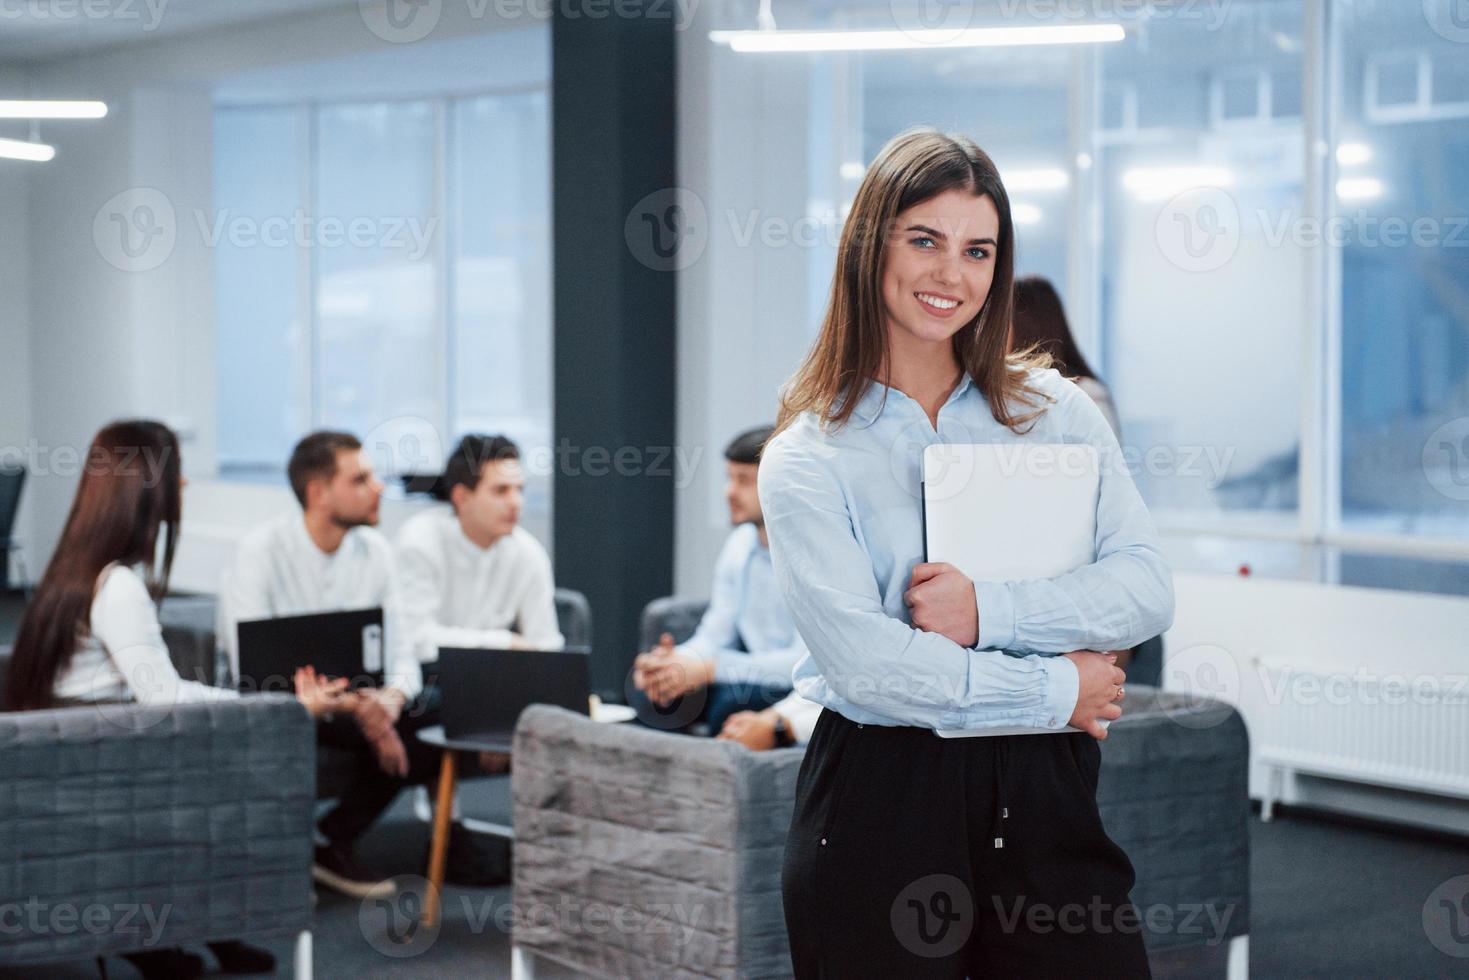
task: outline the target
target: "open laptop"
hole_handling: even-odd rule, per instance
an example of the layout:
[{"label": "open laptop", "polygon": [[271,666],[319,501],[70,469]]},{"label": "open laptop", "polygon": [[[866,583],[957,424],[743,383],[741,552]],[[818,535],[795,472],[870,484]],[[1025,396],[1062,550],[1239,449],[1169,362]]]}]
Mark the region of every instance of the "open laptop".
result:
[{"label": "open laptop", "polygon": [[[1014,442],[999,444],[932,444],[923,453],[923,527],[926,561],[950,563],[975,582],[1027,581],[1054,578],[1095,561],[1096,515],[1100,489],[1100,468],[1098,450],[1087,444],[1037,444]],[[980,730],[937,730],[941,738],[1078,731],[1070,726],[1057,730],[1012,726]]]},{"label": "open laptop", "polygon": [[482,742],[482,750],[509,752],[513,731],[523,709],[536,703],[558,706],[585,715],[589,714],[589,651],[583,647],[554,651],[471,648],[441,648],[439,652],[439,680],[442,690],[441,718],[446,739]]},{"label": "open laptop", "polygon": [[384,658],[383,612],[380,607],[360,610],[310,614],[240,622],[238,626],[239,675],[238,686],[242,692],[292,692],[295,670],[310,665],[322,676],[349,678],[352,687],[380,686],[383,680]]}]

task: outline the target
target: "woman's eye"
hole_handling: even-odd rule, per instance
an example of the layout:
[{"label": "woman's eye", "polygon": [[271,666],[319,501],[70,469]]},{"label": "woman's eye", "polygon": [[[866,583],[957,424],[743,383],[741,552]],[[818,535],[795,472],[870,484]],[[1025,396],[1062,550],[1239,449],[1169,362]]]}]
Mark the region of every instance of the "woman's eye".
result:
[{"label": "woman's eye", "polygon": [[988,257],[988,253],[986,249],[980,246],[976,246],[968,249],[967,251],[971,258],[982,259]]},{"label": "woman's eye", "polygon": [[921,248],[925,248],[932,247],[934,244],[933,238],[926,236],[921,236],[912,240],[912,244]]}]

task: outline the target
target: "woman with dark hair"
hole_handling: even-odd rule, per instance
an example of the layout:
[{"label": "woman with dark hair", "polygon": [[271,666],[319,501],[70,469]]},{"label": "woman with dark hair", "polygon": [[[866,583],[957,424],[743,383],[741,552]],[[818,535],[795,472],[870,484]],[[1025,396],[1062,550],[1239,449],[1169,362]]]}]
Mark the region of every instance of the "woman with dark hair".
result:
[{"label": "woman with dark hair", "polygon": [[1041,276],[1029,276],[1016,279],[1010,350],[1024,356],[1042,353],[1049,355],[1052,364],[1063,376],[1071,380],[1097,404],[1117,437],[1121,438],[1118,416],[1108,387],[1092,370],[1079,348],[1070,329],[1061,299],[1050,281]]},{"label": "woman with dark hair", "polygon": [[[783,393],[777,434],[763,452],[759,486],[777,581],[810,652],[793,671],[796,691],[824,706],[803,761],[785,857],[782,897],[797,977],[1148,976],[1147,958],[1129,897],[1134,869],[1102,827],[1095,796],[1105,720],[1119,718],[1124,676],[1108,653],[1158,633],[1172,620],[1172,582],[1144,504],[1118,456],[1119,444],[1095,404],[1038,356],[1008,355],[1015,243],[1008,199],[993,161],[969,139],[923,129],[900,134],[881,151],[861,184],[841,236],[829,307],[816,342]],[[923,562],[920,456],[928,444],[1067,443],[1094,445],[1101,459],[1095,562],[1050,580],[975,583],[952,565]],[[1050,733],[942,739],[936,729],[994,730],[1010,726],[1050,729]]]},{"label": "woman with dark hair", "polygon": [[[76,496],[52,558],[25,613],[11,657],[5,688],[5,710],[31,710],[112,702],[167,704],[238,698],[237,692],[182,679],[170,660],[157,614],[157,604],[166,592],[179,529],[183,480],[177,437],[168,427],[150,420],[120,421],[102,428],[90,446]],[[175,948],[127,955],[145,977],[189,977],[203,975],[203,960]],[[326,681],[307,669],[295,676],[297,696],[314,716],[329,713],[341,705],[347,679]],[[235,941],[208,944],[226,973],[258,973],[273,969],[275,959],[269,952]]]}]

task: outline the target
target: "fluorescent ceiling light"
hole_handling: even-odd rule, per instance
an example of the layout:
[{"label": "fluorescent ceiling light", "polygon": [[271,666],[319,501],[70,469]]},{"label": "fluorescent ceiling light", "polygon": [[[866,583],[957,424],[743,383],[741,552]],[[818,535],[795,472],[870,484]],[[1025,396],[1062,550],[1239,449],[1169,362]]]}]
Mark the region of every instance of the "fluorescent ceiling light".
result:
[{"label": "fluorescent ceiling light", "polygon": [[1030,203],[1014,202],[1011,207],[1012,221],[1016,226],[1033,225],[1038,224],[1042,221],[1043,213],[1040,208]]},{"label": "fluorescent ceiling light", "polygon": [[96,101],[22,100],[0,100],[0,119],[96,119],[106,117],[108,109],[104,102]]},{"label": "fluorescent ceiling light", "polygon": [[1372,149],[1367,143],[1344,143],[1337,146],[1336,157],[1339,164],[1348,166],[1366,163],[1372,159]]},{"label": "fluorescent ceiling light", "polygon": [[55,155],[55,149],[50,145],[0,137],[0,158],[4,158],[37,162],[46,162],[52,160]]},{"label": "fluorescent ceiling light", "polygon": [[1210,166],[1135,167],[1123,174],[1123,184],[1137,199],[1147,201],[1164,199],[1194,188],[1212,187],[1217,188],[1232,186],[1235,179],[1234,174],[1229,168]]},{"label": "fluorescent ceiling light", "polygon": [[1069,177],[1065,170],[1058,168],[1029,168],[1003,171],[1000,176],[1007,191],[1051,191],[1065,189],[1069,183]]},{"label": "fluorescent ceiling light", "polygon": [[805,52],[959,48],[1116,42],[1125,39],[1123,27],[1114,24],[1025,27],[973,28],[960,30],[932,29],[865,31],[792,31],[780,30],[710,31],[710,41],[726,44],[734,51],[744,53]]},{"label": "fluorescent ceiling light", "polygon": [[1355,178],[1339,180],[1336,185],[1336,191],[1339,198],[1343,200],[1363,200],[1374,199],[1382,196],[1384,188],[1382,182],[1377,178]]}]

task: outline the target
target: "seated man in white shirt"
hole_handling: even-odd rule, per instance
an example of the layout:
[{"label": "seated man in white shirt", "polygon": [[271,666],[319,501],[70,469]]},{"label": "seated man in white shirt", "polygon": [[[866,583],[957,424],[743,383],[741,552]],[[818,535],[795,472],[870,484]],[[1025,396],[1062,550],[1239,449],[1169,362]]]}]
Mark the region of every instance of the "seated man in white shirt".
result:
[{"label": "seated man in white shirt", "polygon": [[421,668],[409,649],[398,619],[397,585],[391,547],[376,529],[382,488],[358,439],[344,432],[317,432],[303,438],[294,449],[286,471],[302,511],[285,514],[252,530],[244,538],[221,591],[219,635],[238,675],[237,626],[241,621],[377,607],[384,609],[385,686],[358,692],[351,710],[318,722],[318,742],[359,750],[363,760],[336,806],[317,824],[322,841],[316,849],[312,875],[319,883],[360,898],[384,893],[385,885],[356,863],[352,845],[391,804],[401,788],[433,778],[440,755],[418,741],[415,731],[436,722],[422,692]]},{"label": "seated man in white shirt", "polygon": [[730,716],[740,710],[761,710],[778,702],[791,690],[793,667],[806,650],[775,582],[757,488],[759,456],[773,429],[761,427],[739,434],[725,450],[727,479],[725,494],[734,528],[717,559],[710,603],[693,637],[677,647],[666,634],[658,646],[636,657],[629,699],[643,724],[669,731],[719,733]]},{"label": "seated man in white shirt", "polygon": [[448,506],[431,508],[406,521],[395,540],[401,582],[403,623],[414,654],[420,662],[435,662],[442,647],[563,649],[564,641],[558,627],[551,562],[543,546],[519,524],[523,504],[524,480],[518,447],[505,436],[465,435],[448,459],[436,493]]}]

